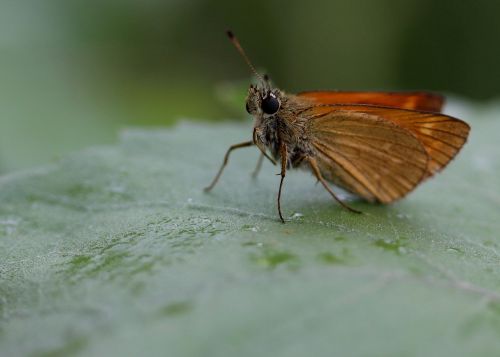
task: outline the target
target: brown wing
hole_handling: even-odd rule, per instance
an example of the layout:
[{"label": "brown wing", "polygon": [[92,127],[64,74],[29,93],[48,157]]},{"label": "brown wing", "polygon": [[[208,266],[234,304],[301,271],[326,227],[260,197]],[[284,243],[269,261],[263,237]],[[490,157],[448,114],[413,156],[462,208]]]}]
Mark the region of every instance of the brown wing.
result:
[{"label": "brown wing", "polygon": [[338,185],[368,200],[375,200],[385,203],[389,203],[402,197],[415,188],[425,175],[427,170],[428,156],[425,149],[417,137],[407,130],[375,114],[345,110],[340,106],[321,106],[312,108],[304,113],[309,120],[312,145],[318,153],[317,159],[322,175]]},{"label": "brown wing", "polygon": [[408,110],[364,105],[335,105],[333,106],[327,106],[328,109],[319,109],[320,107],[315,107],[320,111],[340,110],[359,113],[363,113],[375,116],[391,122],[399,126],[412,132],[422,144],[430,158],[428,164],[426,176],[431,176],[445,167],[455,156],[466,142],[470,129],[468,124],[458,119],[443,114],[420,112]]},{"label": "brown wing", "polygon": [[318,104],[363,104],[383,106],[405,109],[436,112],[440,112],[444,103],[444,97],[436,94],[425,92],[361,92],[339,91],[310,91],[297,94],[299,97],[309,99]]}]

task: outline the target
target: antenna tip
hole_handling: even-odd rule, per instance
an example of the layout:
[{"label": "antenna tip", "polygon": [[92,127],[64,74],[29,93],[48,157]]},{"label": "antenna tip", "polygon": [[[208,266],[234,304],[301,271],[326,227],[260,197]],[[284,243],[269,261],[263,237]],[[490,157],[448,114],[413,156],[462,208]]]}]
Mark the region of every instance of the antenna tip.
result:
[{"label": "antenna tip", "polygon": [[231,30],[227,30],[226,33],[227,35],[231,40],[235,37],[233,32]]},{"label": "antenna tip", "polygon": [[266,74],[264,74],[263,77],[264,81],[267,81],[265,82],[269,81],[269,76]]}]

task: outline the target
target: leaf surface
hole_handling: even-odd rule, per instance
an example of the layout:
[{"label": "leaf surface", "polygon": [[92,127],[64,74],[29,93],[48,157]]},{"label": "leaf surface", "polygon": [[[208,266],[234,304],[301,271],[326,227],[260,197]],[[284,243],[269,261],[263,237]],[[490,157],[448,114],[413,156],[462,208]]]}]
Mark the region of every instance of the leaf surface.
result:
[{"label": "leaf surface", "polygon": [[289,219],[285,226],[278,221],[275,199],[279,181],[278,170],[266,163],[257,181],[249,178],[259,153],[251,148],[235,152],[218,186],[208,195],[201,188],[210,182],[228,145],[250,139],[252,129],[247,125],[203,125],[186,123],[169,130],[125,130],[118,145],[90,148],[50,165],[0,177],[0,349],[4,355],[60,356],[74,355],[271,356],[494,356],[500,349],[500,192],[500,151],[497,138],[500,128],[498,107],[476,109],[455,106],[453,115],[464,118],[473,126],[469,142],[451,166],[401,201],[388,207],[354,201],[352,205],[366,213],[358,216],[340,209],[306,171],[290,172],[285,181],[283,208]]}]

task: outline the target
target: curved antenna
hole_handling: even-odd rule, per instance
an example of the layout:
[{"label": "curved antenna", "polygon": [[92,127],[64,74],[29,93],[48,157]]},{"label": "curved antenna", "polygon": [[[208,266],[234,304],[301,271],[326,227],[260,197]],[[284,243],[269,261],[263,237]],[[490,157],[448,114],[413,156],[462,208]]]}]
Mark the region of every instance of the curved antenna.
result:
[{"label": "curved antenna", "polygon": [[229,31],[226,31],[228,37],[233,44],[241,55],[250,68],[253,73],[264,83],[268,82],[258,73],[248,57],[237,39],[232,31],[228,30]]}]

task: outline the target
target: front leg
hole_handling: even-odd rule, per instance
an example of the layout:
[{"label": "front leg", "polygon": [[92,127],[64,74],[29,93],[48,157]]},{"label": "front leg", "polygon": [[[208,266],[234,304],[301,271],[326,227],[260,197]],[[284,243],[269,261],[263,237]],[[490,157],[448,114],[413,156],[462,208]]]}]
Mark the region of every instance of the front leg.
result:
[{"label": "front leg", "polygon": [[230,146],[226,153],[222,164],[218,172],[213,180],[210,185],[205,188],[203,191],[208,192],[215,186],[219,179],[224,169],[228,162],[229,157],[231,152],[232,151],[236,149],[241,148],[252,146],[254,145],[254,141],[246,141],[248,142],[244,142]]},{"label": "front leg", "polygon": [[[259,138],[259,133],[257,133],[257,128],[254,128],[253,133],[253,142],[259,149],[264,157],[265,157],[274,165],[278,164],[277,163],[276,161],[267,154],[265,145],[263,143]],[[259,171],[257,170],[256,170],[257,172]]]},{"label": "front leg", "polygon": [[280,146],[281,169],[280,176],[281,176],[278,195],[277,199],[279,216],[283,224],[285,221],[282,214],[281,207],[281,195],[283,183],[286,173],[287,164],[288,158],[288,151],[286,145],[282,140],[280,143]]}]

